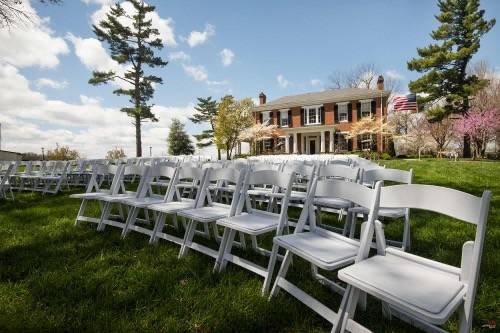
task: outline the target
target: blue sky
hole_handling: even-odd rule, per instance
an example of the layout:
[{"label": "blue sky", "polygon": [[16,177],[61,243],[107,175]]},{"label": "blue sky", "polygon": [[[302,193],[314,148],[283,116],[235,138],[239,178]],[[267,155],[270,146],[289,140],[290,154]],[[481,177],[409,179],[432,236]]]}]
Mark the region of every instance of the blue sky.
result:
[{"label": "blue sky", "polygon": [[[166,67],[155,71],[166,82],[156,90],[154,102],[159,107],[158,114],[163,120],[158,124],[145,126],[145,146],[152,146],[155,153],[159,154],[166,151],[165,142],[169,119],[176,115],[186,122],[188,132],[194,134],[201,128],[188,122],[185,117],[190,114],[197,97],[213,96],[217,99],[228,92],[238,97],[256,97],[261,90],[271,99],[290,94],[321,90],[328,86],[328,76],[334,71],[348,70],[359,64],[373,63],[381,74],[394,76],[400,79],[405,91],[408,81],[419,76],[405,68],[407,60],[416,55],[416,48],[427,45],[430,41],[429,33],[438,25],[433,15],[437,13],[436,1],[427,0],[380,0],[294,1],[290,0],[262,1],[225,1],[149,0],[157,9],[159,19],[171,41],[160,53],[165,58],[174,57]],[[49,6],[31,2],[41,22],[26,33],[34,36],[41,31],[49,37],[37,50],[31,50],[34,59],[20,61],[11,53],[20,54],[27,48],[3,33],[0,39],[0,66],[4,66],[3,80],[25,82],[23,87],[41,103],[41,111],[28,111],[16,105],[0,119],[5,130],[2,148],[20,151],[38,150],[41,145],[51,147],[56,143],[73,145],[90,157],[98,157],[114,146],[123,146],[131,156],[134,145],[133,128],[126,129],[128,119],[116,110],[127,103],[126,99],[111,95],[112,87],[94,87],[87,84],[92,68],[107,61],[94,56],[96,52],[87,45],[95,38],[90,25],[105,8],[107,0],[64,0],[63,5]],[[486,60],[500,72],[500,29],[497,24],[483,40],[480,51],[473,60]],[[497,17],[500,12],[500,0],[482,0],[487,18]],[[30,123],[32,132],[23,137],[15,129],[20,120]],[[54,105],[61,108],[52,117],[44,116],[42,112],[51,113]],[[98,140],[86,139],[97,131],[102,134]],[[77,113],[61,121],[64,111]],[[51,57],[57,59],[56,64],[42,64]],[[98,114],[102,111],[108,117],[100,123]],[[224,65],[221,53],[225,48],[226,57]],[[84,115],[90,108],[88,120]],[[115,119],[117,129],[112,129]]]}]

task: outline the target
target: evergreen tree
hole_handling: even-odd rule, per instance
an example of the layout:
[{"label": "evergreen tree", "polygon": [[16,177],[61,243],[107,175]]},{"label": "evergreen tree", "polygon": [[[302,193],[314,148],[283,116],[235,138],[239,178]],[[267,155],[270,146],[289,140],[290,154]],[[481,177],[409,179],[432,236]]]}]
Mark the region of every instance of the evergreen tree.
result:
[{"label": "evergreen tree", "polygon": [[[454,113],[467,114],[469,107],[469,96],[473,95],[484,86],[485,82],[474,75],[468,75],[467,70],[472,57],[479,50],[481,37],[489,31],[495,24],[495,19],[489,20],[484,20],[484,10],[479,9],[480,0],[438,0],[439,14],[435,16],[441,25],[435,30],[431,32],[431,38],[437,42],[426,47],[416,49],[419,57],[408,61],[408,69],[425,74],[409,84],[410,90],[417,93],[427,93],[426,97],[420,98],[420,102],[425,103],[433,101],[445,100],[446,104],[444,107],[447,113]],[[470,146],[469,141],[465,136],[464,141],[464,157],[470,157]]]},{"label": "evergreen tree", "polygon": [[169,134],[167,139],[168,147],[168,153],[171,155],[192,155],[195,150],[193,144],[192,144],[188,134],[184,131],[184,125],[177,119],[172,119],[172,121],[169,130]]},{"label": "evergreen tree", "polygon": [[118,3],[111,7],[110,12],[106,15],[106,19],[100,22],[98,26],[93,25],[94,32],[100,41],[104,41],[108,43],[112,59],[122,65],[128,65],[128,69],[123,74],[112,71],[102,72],[94,71],[89,83],[95,85],[107,83],[118,80],[128,83],[127,87],[116,89],[113,93],[117,95],[127,95],[132,106],[122,108],[121,111],[132,117],[136,132],[136,157],[142,156],[141,128],[142,122],[149,120],[154,122],[159,121],[151,111],[152,105],[147,102],[153,98],[154,92],[154,84],[162,84],[161,77],[145,74],[145,67],[163,67],[168,64],[160,57],[155,55],[154,50],[161,50],[163,45],[158,29],[152,27],[152,20],[146,17],[155,10],[154,6],[147,5],[141,0],[125,0],[133,6],[134,14],[127,13],[122,6]]},{"label": "evergreen tree", "polygon": [[[198,98],[198,103],[195,109],[198,112],[189,118],[193,123],[202,123],[206,122],[210,123],[210,129],[205,130],[200,134],[194,135],[197,141],[197,147],[200,148],[208,147],[214,143],[214,134],[216,117],[218,112],[218,106],[216,101],[212,100],[212,96],[207,98]],[[221,150],[217,148],[218,155],[218,159],[221,160]]]}]

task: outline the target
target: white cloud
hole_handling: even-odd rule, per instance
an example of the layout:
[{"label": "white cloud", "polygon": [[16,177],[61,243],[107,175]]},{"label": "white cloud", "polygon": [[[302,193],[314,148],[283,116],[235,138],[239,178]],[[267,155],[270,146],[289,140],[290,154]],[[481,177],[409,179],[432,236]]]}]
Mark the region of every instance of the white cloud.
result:
[{"label": "white cloud", "polygon": [[231,65],[234,59],[235,55],[230,49],[226,49],[225,47],[220,53],[222,64],[226,67]]},{"label": "white cloud", "polygon": [[321,80],[317,79],[311,79],[310,82],[311,86],[312,86],[316,87],[321,85]]},{"label": "white cloud", "polygon": [[[124,148],[128,156],[135,156],[135,132],[134,127],[130,125],[130,118],[116,108],[103,107],[98,99],[83,95],[80,96],[80,103],[68,103],[58,100],[51,100],[41,93],[30,89],[30,83],[14,66],[6,64],[0,64],[0,121],[2,125],[2,136],[5,149],[23,152],[31,151],[40,152],[41,148],[50,149],[54,148],[56,144],[67,145],[82,152],[88,158],[101,158],[105,156],[106,151],[116,146]],[[179,107],[158,105],[153,107],[153,111],[161,121],[157,123],[144,123],[143,128],[143,140],[144,154],[147,155],[147,147],[152,146],[156,155],[166,151],[166,140],[170,120],[175,117],[184,122],[195,112],[193,104]]]},{"label": "white cloud", "polygon": [[400,80],[404,79],[404,76],[396,70],[392,69],[386,70],[384,74],[388,77],[395,80]]},{"label": "white cloud", "polygon": [[203,44],[207,41],[209,37],[211,37],[215,35],[215,28],[214,26],[210,24],[206,24],[204,31],[192,31],[189,36],[185,39],[189,46],[192,47]]},{"label": "white cloud", "polygon": [[[145,18],[152,21],[152,27],[158,29],[160,36],[159,36],[167,46],[172,47],[177,46],[173,25],[175,24],[171,18],[161,18],[156,11],[147,14]],[[100,21],[104,20],[106,18],[106,14],[110,11],[110,5],[116,1],[96,0],[83,0],[88,3],[97,3],[103,6],[91,15],[92,24],[98,25]],[[122,2],[121,5],[127,14],[132,15],[136,12],[132,4],[128,2]],[[131,21],[127,19],[123,19],[119,22],[126,26],[132,27]]]},{"label": "white cloud", "polygon": [[286,88],[292,83],[286,79],[282,74],[279,74],[277,77],[277,81],[280,87],[285,88]]},{"label": "white cloud", "polygon": [[190,55],[182,51],[177,51],[179,52],[173,52],[169,54],[169,60],[174,61],[189,61],[191,57],[190,56]]},{"label": "white cloud", "polygon": [[65,88],[68,84],[68,82],[66,81],[60,81],[54,80],[47,78],[41,78],[37,80],[36,81],[36,85],[38,88],[42,88],[46,87],[54,89],[61,89]]},{"label": "white cloud", "polygon": [[0,29],[0,58],[4,62],[6,62],[18,67],[23,67],[38,66],[46,68],[53,68],[59,64],[59,56],[69,53],[67,45],[63,38],[54,36],[54,32],[49,27],[49,19],[44,19],[40,18],[34,9],[30,6],[29,1],[23,1],[20,6],[24,6],[23,10],[29,13],[31,19],[18,27],[14,29]]},{"label": "white cloud", "polygon": [[196,81],[206,81],[208,78],[208,74],[204,66],[200,65],[188,65],[182,64],[183,68],[186,74],[190,76]]}]

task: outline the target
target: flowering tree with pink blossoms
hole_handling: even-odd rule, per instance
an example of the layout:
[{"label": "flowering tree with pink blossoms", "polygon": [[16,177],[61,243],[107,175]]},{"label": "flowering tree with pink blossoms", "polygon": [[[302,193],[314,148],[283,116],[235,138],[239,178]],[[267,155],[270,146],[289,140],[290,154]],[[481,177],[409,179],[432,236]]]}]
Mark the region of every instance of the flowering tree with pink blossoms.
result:
[{"label": "flowering tree with pink blossoms", "polygon": [[468,114],[462,116],[456,120],[455,128],[457,132],[463,135],[469,135],[474,148],[474,157],[484,157],[487,144],[491,141],[495,139],[498,130],[500,130],[500,109],[491,109],[483,112],[473,110],[469,111]]}]

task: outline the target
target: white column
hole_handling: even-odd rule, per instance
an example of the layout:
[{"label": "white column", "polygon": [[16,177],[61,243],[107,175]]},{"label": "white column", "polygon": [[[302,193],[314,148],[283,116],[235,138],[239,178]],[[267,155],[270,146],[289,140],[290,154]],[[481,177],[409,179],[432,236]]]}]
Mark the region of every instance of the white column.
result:
[{"label": "white column", "polygon": [[294,133],[293,136],[293,153],[296,154],[298,153],[298,144],[297,133]]},{"label": "white column", "polygon": [[325,153],[325,131],[321,131],[320,144],[320,151],[321,153]]},{"label": "white column", "polygon": [[289,136],[287,133],[285,136],[285,153],[288,154],[289,154]]},{"label": "white column", "polygon": [[334,152],[334,132],[335,131],[331,130],[329,132],[329,139],[330,137],[329,144],[329,152],[333,154]]}]

